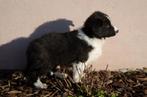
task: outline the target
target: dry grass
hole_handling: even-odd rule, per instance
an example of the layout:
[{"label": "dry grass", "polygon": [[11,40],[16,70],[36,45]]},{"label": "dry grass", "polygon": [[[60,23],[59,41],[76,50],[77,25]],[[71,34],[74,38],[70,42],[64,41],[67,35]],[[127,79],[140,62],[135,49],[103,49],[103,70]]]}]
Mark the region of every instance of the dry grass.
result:
[{"label": "dry grass", "polygon": [[[48,88],[46,89],[37,89],[33,87],[27,86],[23,74],[20,72],[15,72],[11,74],[8,78],[2,79],[0,79],[0,97],[147,97],[147,75],[146,68],[144,69],[136,70],[132,71],[128,71],[124,73],[119,71],[111,71],[107,70],[99,71],[92,70],[91,66],[90,68],[89,68],[85,71],[85,75],[86,74],[84,78],[82,78],[82,83],[76,84],[73,82],[72,78],[69,77],[65,79],[60,79],[53,77],[46,77],[48,76],[42,77],[42,81],[43,81],[48,84]],[[3,73],[3,78],[4,78],[5,75]]]}]

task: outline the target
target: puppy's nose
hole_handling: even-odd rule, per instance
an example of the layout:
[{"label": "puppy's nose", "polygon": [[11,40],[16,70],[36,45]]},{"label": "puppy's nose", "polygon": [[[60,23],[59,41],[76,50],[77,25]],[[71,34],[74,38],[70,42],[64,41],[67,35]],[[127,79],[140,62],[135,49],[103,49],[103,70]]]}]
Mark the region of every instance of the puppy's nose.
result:
[{"label": "puppy's nose", "polygon": [[119,32],[118,28],[114,26],[114,30],[117,34]]}]

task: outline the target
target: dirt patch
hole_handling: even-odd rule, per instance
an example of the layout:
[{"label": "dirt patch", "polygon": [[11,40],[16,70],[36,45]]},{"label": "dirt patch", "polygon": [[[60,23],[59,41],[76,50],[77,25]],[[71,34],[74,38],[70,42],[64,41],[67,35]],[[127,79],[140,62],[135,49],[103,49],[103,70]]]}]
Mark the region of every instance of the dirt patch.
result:
[{"label": "dirt patch", "polygon": [[89,68],[85,71],[86,74],[84,78],[82,78],[82,83],[76,84],[73,81],[70,77],[69,77],[65,79],[60,79],[53,77],[51,77],[43,76],[41,80],[48,84],[48,88],[46,89],[37,89],[34,87],[28,86],[27,87],[25,78],[22,73],[23,72],[17,71],[13,72],[13,73],[6,77],[6,73],[1,73],[0,86],[0,97],[147,97],[147,68],[135,70],[133,71],[129,70],[125,72],[117,71],[111,71],[107,70],[99,71],[91,70],[93,69]]}]

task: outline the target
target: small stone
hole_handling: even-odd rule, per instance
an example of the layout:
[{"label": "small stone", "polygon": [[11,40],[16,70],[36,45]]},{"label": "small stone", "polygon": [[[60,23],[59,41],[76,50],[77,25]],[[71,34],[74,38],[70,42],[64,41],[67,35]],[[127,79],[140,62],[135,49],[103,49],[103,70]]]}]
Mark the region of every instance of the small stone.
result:
[{"label": "small stone", "polygon": [[121,68],[123,69],[119,69],[119,71],[124,73],[129,71],[129,69],[127,68]]}]

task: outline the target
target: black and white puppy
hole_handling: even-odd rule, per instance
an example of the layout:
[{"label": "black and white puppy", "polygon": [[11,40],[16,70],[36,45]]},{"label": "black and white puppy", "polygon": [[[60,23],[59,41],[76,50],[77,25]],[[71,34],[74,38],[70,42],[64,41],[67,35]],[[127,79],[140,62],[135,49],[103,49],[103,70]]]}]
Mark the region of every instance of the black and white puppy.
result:
[{"label": "black and white puppy", "polygon": [[33,85],[39,88],[45,88],[48,86],[40,81],[40,76],[44,75],[48,73],[55,74],[54,70],[56,69],[58,65],[64,65],[64,67],[72,67],[73,75],[73,79],[75,82],[79,82],[85,68],[85,66],[89,64],[100,56],[102,52],[102,48],[105,38],[115,36],[118,31],[111,23],[109,19],[108,15],[98,11],[96,11],[86,20],[82,28],[70,32],[60,33],[50,33],[43,36],[42,37],[31,42],[27,50],[27,60],[28,64],[27,73],[27,77]]}]

